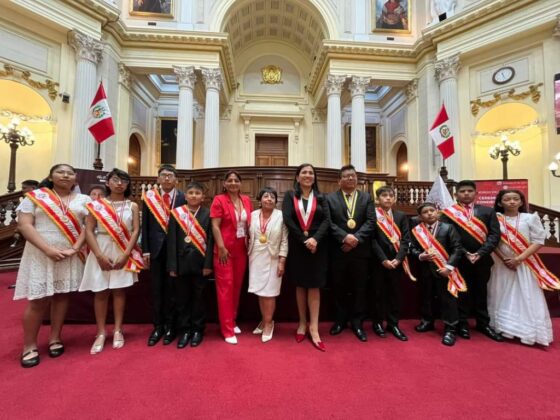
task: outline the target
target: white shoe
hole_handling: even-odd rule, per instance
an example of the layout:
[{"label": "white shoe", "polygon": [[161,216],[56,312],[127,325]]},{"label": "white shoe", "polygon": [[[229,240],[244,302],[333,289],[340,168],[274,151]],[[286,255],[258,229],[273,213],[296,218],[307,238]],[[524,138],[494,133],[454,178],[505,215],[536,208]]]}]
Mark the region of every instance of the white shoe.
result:
[{"label": "white shoe", "polygon": [[125,342],[124,336],[121,330],[117,330],[119,331],[114,331],[113,340],[113,348],[116,349],[122,348],[124,346]]},{"label": "white shoe", "polygon": [[234,329],[234,333],[237,334],[241,334],[242,331],[241,330],[238,326],[235,326]]},{"label": "white shoe", "polygon": [[238,344],[237,337],[235,336],[231,336],[233,337],[229,337],[225,338],[225,342],[229,344],[235,345]]},{"label": "white shoe", "polygon": [[95,354],[99,353],[103,350],[105,341],[105,334],[101,334],[97,336],[90,350],[90,354],[94,355]]},{"label": "white shoe", "polygon": [[269,335],[263,333],[261,337],[262,342],[265,343],[271,340],[273,336],[274,328],[274,321],[272,321],[272,327]]},{"label": "white shoe", "polygon": [[252,334],[257,335],[259,335],[263,333],[262,324],[262,322],[260,322],[257,327],[253,330]]}]

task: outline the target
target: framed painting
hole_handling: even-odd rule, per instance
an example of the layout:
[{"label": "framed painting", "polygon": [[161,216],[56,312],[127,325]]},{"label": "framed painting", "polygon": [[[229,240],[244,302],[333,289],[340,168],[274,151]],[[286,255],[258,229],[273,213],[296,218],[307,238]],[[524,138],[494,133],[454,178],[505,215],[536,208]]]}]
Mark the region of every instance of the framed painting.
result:
[{"label": "framed painting", "polygon": [[173,0],[130,0],[130,16],[149,17],[154,17],[173,18]]},{"label": "framed painting", "polygon": [[372,31],[376,32],[411,33],[411,18],[412,0],[371,0],[372,20]]}]

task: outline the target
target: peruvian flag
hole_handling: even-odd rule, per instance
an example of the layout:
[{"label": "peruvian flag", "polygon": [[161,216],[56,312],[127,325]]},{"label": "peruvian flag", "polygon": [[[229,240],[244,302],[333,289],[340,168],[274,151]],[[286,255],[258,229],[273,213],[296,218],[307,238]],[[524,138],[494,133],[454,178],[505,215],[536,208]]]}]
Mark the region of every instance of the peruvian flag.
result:
[{"label": "peruvian flag", "polygon": [[96,141],[96,142],[100,144],[115,134],[112,116],[111,116],[105,91],[101,82],[94,98],[91,104],[89,116],[87,123],[88,129]]},{"label": "peruvian flag", "polygon": [[443,105],[430,130],[430,135],[441,153],[444,160],[454,154],[454,140],[449,125],[449,119],[446,110],[445,105]]}]

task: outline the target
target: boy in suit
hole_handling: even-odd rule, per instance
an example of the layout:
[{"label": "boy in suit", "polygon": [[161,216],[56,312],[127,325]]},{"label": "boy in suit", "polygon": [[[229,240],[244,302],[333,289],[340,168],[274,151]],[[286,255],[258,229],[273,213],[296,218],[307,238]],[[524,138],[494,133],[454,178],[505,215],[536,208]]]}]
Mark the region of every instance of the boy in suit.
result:
[{"label": "boy in suit", "polygon": [[460,242],[460,236],[451,224],[438,221],[438,211],[434,203],[425,202],[419,206],[417,210],[420,217],[420,223],[412,229],[411,254],[420,261],[422,306],[421,311],[422,320],[414,329],[419,332],[426,332],[434,329],[434,323],[431,304],[434,290],[440,302],[442,319],[445,325],[442,343],[448,346],[454,346],[456,339],[456,328],[459,320],[457,299],[459,292],[466,292],[466,284],[457,267],[464,252]]},{"label": "boy in suit", "polygon": [[204,188],[197,182],[191,182],[187,187],[185,195],[187,203],[172,210],[169,224],[167,250],[167,269],[170,275],[174,279],[176,294],[176,309],[178,320],[179,339],[177,345],[179,349],[186,347],[189,342],[192,347],[196,347],[202,342],[205,326],[205,317],[204,294],[206,283],[205,277],[212,273],[213,255],[213,243],[210,216],[210,210],[202,205],[204,198]]},{"label": "boy in suit", "polygon": [[396,199],[394,188],[387,186],[379,187],[375,192],[378,203],[376,210],[376,234],[372,241],[374,260],[373,268],[376,275],[374,279],[374,310],[373,329],[378,336],[385,337],[385,331],[383,327],[383,320],[387,319],[387,328],[398,340],[407,341],[407,337],[398,326],[401,297],[400,282],[404,272],[412,281],[416,280],[411,274],[407,257],[410,240],[409,222],[406,215],[402,212],[392,209]]}]

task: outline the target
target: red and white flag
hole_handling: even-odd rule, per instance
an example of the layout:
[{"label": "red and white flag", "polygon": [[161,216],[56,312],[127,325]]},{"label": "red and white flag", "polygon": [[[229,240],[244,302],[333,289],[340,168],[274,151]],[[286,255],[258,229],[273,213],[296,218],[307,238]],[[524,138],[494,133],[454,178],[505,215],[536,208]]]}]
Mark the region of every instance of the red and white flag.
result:
[{"label": "red and white flag", "polygon": [[101,83],[91,104],[89,116],[87,123],[88,129],[98,144],[103,142],[113,135],[115,134],[112,116],[110,112],[106,95],[102,83]]},{"label": "red and white flag", "polygon": [[430,134],[441,154],[444,160],[454,154],[454,141],[449,124],[449,119],[444,105],[443,105],[430,130]]}]

